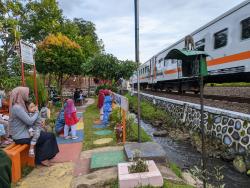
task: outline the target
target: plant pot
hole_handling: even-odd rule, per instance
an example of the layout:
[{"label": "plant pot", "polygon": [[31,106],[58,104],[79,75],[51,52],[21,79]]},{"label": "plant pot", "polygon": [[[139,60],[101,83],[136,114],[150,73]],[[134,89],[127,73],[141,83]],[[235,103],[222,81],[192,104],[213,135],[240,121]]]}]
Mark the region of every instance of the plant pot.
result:
[{"label": "plant pot", "polygon": [[148,165],[148,172],[134,173],[129,173],[128,169],[129,168],[127,167],[134,163],[130,162],[126,163],[119,163],[118,166],[118,174],[119,184],[120,188],[132,188],[140,186],[146,186],[148,185],[152,186],[159,187],[163,186],[163,179],[161,174],[154,161],[152,160],[148,160],[150,161],[146,161]]}]

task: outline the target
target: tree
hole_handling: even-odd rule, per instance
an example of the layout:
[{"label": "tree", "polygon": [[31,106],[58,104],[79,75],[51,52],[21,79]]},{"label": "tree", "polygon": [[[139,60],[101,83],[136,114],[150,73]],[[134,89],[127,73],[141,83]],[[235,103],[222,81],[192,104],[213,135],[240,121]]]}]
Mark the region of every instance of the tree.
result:
[{"label": "tree", "polygon": [[5,68],[6,70],[7,66],[7,59],[16,56],[15,49],[17,42],[20,38],[20,31],[18,30],[19,18],[23,13],[23,9],[22,4],[18,1],[12,1],[9,0],[5,1],[0,1],[0,40],[1,38],[0,47],[1,51],[0,56],[0,66]]},{"label": "tree", "polygon": [[50,34],[55,34],[59,32],[60,32],[60,27],[63,20],[62,10],[59,8],[58,3],[56,0],[42,0],[38,1],[29,1],[29,2],[25,4],[25,14],[22,20],[21,24],[22,34],[23,39],[28,40],[31,42],[35,43],[41,41],[47,36]]},{"label": "tree", "polygon": [[95,26],[92,22],[83,20],[82,18],[74,18],[73,21],[68,19],[65,19],[61,25],[60,32],[61,32],[72,40],[73,40],[78,43],[81,47],[83,52],[84,53],[86,58],[90,58],[95,56],[95,55],[100,53],[103,52],[104,48],[102,41],[103,40],[99,40],[97,35],[96,32]]},{"label": "tree", "polygon": [[95,77],[102,80],[108,80],[117,82],[120,78],[129,79],[133,74],[133,73],[137,68],[137,66],[135,62],[127,60],[125,61],[120,61],[115,57],[111,54],[101,54],[97,55],[88,61],[87,62],[87,63],[83,65],[84,73],[87,75]]},{"label": "tree", "polygon": [[7,91],[20,84],[20,77],[18,77],[20,70],[16,70],[18,69],[14,68],[21,64],[17,64],[16,62],[19,62],[19,58],[17,55],[16,46],[17,42],[20,38],[20,32],[18,28],[18,25],[20,21],[20,17],[22,16],[24,12],[22,3],[17,0],[15,1],[7,0],[4,1],[0,1],[0,89],[3,89]]},{"label": "tree", "polygon": [[84,73],[87,75],[91,76],[104,80],[110,80],[117,79],[117,70],[119,66],[119,60],[111,54],[99,54],[94,57],[90,59],[88,59],[87,63],[83,65]]},{"label": "tree", "polygon": [[128,60],[124,61],[120,61],[120,70],[119,68],[120,72],[119,75],[123,78],[127,80],[133,75],[134,71],[138,70],[137,69],[137,65],[136,62]]},{"label": "tree", "polygon": [[45,74],[49,73],[53,74],[57,77],[57,81],[60,94],[62,90],[63,79],[65,75],[71,76],[74,75],[78,75],[82,74],[82,66],[85,58],[79,45],[64,35],[60,34],[55,34],[57,35],[52,34],[45,38],[42,42],[38,43],[37,48],[35,55],[36,64],[38,72]]}]

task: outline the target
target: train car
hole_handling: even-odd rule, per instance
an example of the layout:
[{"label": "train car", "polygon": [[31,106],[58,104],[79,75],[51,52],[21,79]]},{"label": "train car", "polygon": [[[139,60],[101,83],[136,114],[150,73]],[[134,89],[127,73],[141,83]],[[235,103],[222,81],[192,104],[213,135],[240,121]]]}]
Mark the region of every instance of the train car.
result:
[{"label": "train car", "polygon": [[[197,30],[190,34],[193,37],[195,45],[195,50],[204,51],[210,56],[207,58],[208,72],[208,76],[205,77],[205,83],[245,82],[250,82],[250,0],[247,0],[223,14]],[[176,48],[181,50],[184,46],[184,38],[155,55],[141,66],[139,70],[140,76],[140,83],[143,88],[165,89],[169,90],[188,91],[198,92],[199,85],[197,79],[182,74],[182,62],[178,60],[166,59],[165,58],[169,51]],[[136,87],[137,81],[137,75],[135,73],[130,82]]]}]

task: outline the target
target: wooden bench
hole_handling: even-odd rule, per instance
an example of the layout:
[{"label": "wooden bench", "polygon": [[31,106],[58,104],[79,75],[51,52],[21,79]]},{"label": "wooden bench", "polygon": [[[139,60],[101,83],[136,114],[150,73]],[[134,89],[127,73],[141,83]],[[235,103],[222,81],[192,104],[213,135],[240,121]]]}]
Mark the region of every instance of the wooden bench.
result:
[{"label": "wooden bench", "polygon": [[5,148],[4,150],[12,160],[12,182],[16,183],[17,181],[21,179],[21,168],[26,165],[35,167],[35,162],[33,157],[29,157],[29,145],[25,144],[21,145],[22,144],[16,144],[14,143]]},{"label": "wooden bench", "polygon": [[9,100],[3,100],[2,103],[2,108],[0,108],[0,114],[8,115],[9,113]]}]

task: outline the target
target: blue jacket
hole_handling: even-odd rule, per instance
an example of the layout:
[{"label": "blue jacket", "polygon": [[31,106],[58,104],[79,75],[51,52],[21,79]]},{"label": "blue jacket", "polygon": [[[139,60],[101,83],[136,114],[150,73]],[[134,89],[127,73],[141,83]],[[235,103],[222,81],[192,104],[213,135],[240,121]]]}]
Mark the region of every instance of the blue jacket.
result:
[{"label": "blue jacket", "polygon": [[103,109],[104,113],[106,110],[108,112],[112,110],[112,97],[110,96],[105,96],[104,101]]},{"label": "blue jacket", "polygon": [[59,114],[55,123],[55,131],[58,133],[63,129],[65,124],[64,113],[64,109],[61,109],[61,110]]}]

